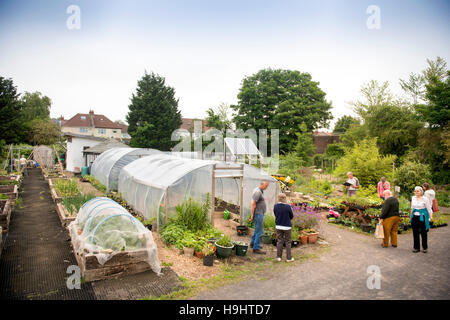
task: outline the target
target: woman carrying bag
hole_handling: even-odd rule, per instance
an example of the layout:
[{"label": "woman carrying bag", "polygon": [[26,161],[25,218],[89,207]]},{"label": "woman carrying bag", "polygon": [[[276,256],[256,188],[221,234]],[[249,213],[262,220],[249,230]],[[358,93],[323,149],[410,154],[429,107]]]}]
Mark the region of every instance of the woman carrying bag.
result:
[{"label": "woman carrying bag", "polygon": [[414,195],[411,202],[411,214],[410,219],[413,232],[414,247],[413,252],[416,253],[420,251],[420,236],[422,241],[422,248],[424,253],[426,253],[428,248],[427,237],[427,233],[430,227],[429,221],[431,220],[433,214],[430,202],[428,198],[424,196],[424,192],[421,186],[416,186],[414,190]]}]

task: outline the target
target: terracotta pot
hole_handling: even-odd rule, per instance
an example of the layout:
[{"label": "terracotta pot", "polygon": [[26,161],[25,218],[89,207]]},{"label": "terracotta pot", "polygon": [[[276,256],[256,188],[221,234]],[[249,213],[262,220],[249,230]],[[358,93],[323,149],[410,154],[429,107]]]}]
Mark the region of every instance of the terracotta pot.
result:
[{"label": "terracotta pot", "polygon": [[201,259],[203,256],[202,252],[199,252],[195,251],[195,255],[196,257]]},{"label": "terracotta pot", "polygon": [[316,242],[318,238],[318,233],[314,233],[312,234],[308,234],[308,243],[312,244]]},{"label": "terracotta pot", "polygon": [[304,245],[308,243],[308,235],[299,235],[299,239],[301,240],[301,244]]}]

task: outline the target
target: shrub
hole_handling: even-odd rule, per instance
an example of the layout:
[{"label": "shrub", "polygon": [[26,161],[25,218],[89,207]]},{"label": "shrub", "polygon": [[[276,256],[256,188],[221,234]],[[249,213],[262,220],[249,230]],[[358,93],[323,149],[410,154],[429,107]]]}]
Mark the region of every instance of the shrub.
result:
[{"label": "shrub", "polygon": [[208,214],[211,208],[211,202],[208,196],[203,204],[190,198],[184,201],[180,204],[176,206],[177,217],[176,218],[176,223],[183,226],[187,229],[192,231],[203,230],[206,228],[209,223],[208,220]]},{"label": "shrub", "polygon": [[358,178],[361,186],[373,185],[377,185],[380,177],[385,176],[388,180],[392,175],[392,165],[397,156],[393,155],[381,156],[381,155],[376,144],[376,138],[372,139],[367,139],[363,140],[359,143],[355,142],[353,148],[346,150],[345,154],[338,162],[338,164],[334,172],[335,175],[342,178],[347,178],[346,173],[350,171]]},{"label": "shrub", "polygon": [[395,185],[400,186],[400,192],[407,195],[411,194],[416,186],[421,186],[425,182],[431,183],[431,174],[430,169],[428,165],[412,161],[405,161],[402,165],[395,170],[393,177],[393,181]]},{"label": "shrub", "polygon": [[322,219],[320,211],[314,209],[308,205],[302,205],[300,206],[293,206],[293,210],[294,216],[292,223],[296,227],[300,230],[306,229],[317,228],[319,227],[319,223]]},{"label": "shrub", "polygon": [[450,192],[446,190],[441,190],[443,191],[437,191],[436,194],[436,198],[438,202],[438,205],[444,207],[450,207]]},{"label": "shrub", "polygon": [[231,247],[234,245],[229,237],[230,236],[224,235],[216,242],[217,244],[223,247]]},{"label": "shrub", "polygon": [[185,229],[183,227],[176,224],[168,224],[162,228],[161,235],[162,240],[167,244],[174,244],[184,238]]},{"label": "shrub", "polygon": [[271,229],[275,230],[276,225],[275,222],[275,217],[270,214],[265,214],[264,217],[264,229]]}]

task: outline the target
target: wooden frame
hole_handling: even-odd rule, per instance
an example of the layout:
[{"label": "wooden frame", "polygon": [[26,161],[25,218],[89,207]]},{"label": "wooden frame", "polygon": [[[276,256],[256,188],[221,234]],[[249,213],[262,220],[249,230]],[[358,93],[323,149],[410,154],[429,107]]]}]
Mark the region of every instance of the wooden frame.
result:
[{"label": "wooden frame", "polygon": [[0,227],[2,228],[2,232],[5,233],[7,233],[9,226],[10,219],[12,208],[11,200],[1,200],[1,202],[5,202],[5,205],[2,211],[1,213],[0,211]]}]

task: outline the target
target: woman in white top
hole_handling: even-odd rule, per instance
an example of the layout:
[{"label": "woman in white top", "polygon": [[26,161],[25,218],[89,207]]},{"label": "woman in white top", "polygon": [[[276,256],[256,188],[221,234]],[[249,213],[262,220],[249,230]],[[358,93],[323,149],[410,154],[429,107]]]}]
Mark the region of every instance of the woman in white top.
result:
[{"label": "woman in white top", "polygon": [[435,200],[435,192],[430,186],[428,183],[424,183],[422,186],[422,187],[424,190],[424,196],[428,198],[430,202],[433,212],[436,212],[433,205]]},{"label": "woman in white top", "polygon": [[414,190],[414,195],[411,202],[411,214],[410,218],[411,224],[413,231],[414,247],[413,252],[415,253],[420,251],[420,236],[422,239],[422,244],[423,252],[426,253],[428,248],[427,241],[427,233],[430,227],[429,222],[431,220],[433,212],[432,211],[431,204],[428,198],[424,196],[424,192],[421,186],[416,186]]}]

